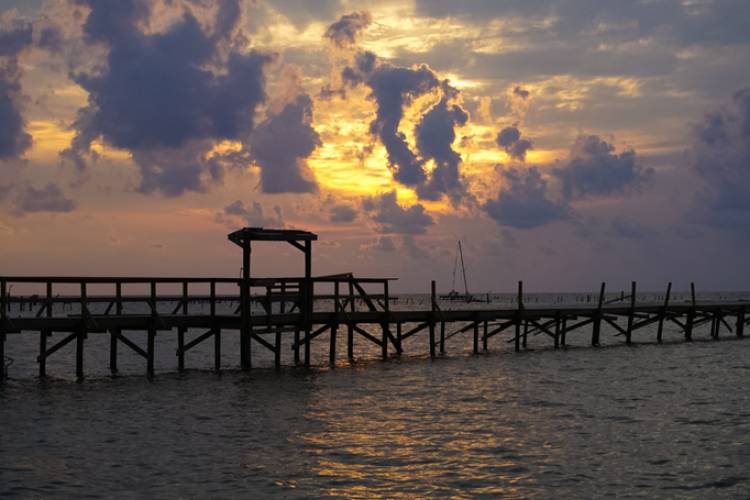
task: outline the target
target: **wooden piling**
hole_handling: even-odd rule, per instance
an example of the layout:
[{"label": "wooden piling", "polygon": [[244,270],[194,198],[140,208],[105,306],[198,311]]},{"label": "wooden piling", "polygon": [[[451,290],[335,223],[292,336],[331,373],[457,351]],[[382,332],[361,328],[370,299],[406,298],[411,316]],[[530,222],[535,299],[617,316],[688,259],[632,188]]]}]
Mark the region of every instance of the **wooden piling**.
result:
[{"label": "wooden piling", "polygon": [[304,242],[305,272],[304,286],[305,290],[304,310],[303,314],[305,333],[304,358],[304,363],[306,368],[310,368],[311,346],[311,341],[310,337],[312,326],[312,317],[313,305],[314,285],[311,276],[311,256],[312,252],[311,241],[307,240]]},{"label": "wooden piling", "polygon": [[249,241],[243,241],[242,247],[243,253],[242,259],[243,263],[240,290],[241,326],[240,327],[240,364],[242,370],[249,370],[252,365],[251,361],[252,357],[251,334],[251,286],[250,275],[251,249]]},{"label": "wooden piling", "polygon": [[[109,362],[110,373],[114,375],[118,372],[118,340],[121,329],[115,328],[110,330],[110,339]],[[118,280],[115,284],[115,310],[117,316],[121,316],[123,312],[122,293],[122,283]]]},{"label": "wooden piling", "polygon": [[5,328],[6,330],[7,300],[7,284],[5,280],[0,280],[0,380],[4,379],[6,374],[5,371],[5,345],[6,335]]},{"label": "wooden piling", "polygon": [[[177,351],[178,361],[178,371],[181,372],[184,370],[184,338],[186,331],[185,327],[180,326],[178,329],[178,347]],[[188,281],[182,281],[182,312],[185,317],[188,313]]]},{"label": "wooden piling", "polygon": [[445,354],[445,321],[440,320],[440,333],[439,340],[440,350],[440,354],[443,355]]},{"label": "wooden piling", "polygon": [[518,305],[517,309],[515,327],[514,348],[516,352],[520,352],[521,323],[523,316],[523,281],[518,281],[517,304]]},{"label": "wooden piling", "polygon": [[431,280],[431,313],[429,321],[429,341],[430,355],[433,359],[436,355],[435,350],[435,320],[436,298],[436,284],[435,280]]},{"label": "wooden piling", "polygon": [[657,342],[660,343],[662,342],[663,330],[663,325],[667,314],[670,298],[671,292],[672,282],[669,282],[668,284],[663,306],[660,315],[658,323],[657,332]]},{"label": "wooden piling", "polygon": [[630,307],[628,317],[626,333],[626,344],[631,344],[632,333],[635,313],[636,295],[636,282],[632,280],[631,285]]},{"label": "wooden piling", "polygon": [[692,341],[692,335],[693,325],[695,316],[696,306],[695,284],[692,281],[690,285],[691,289],[691,308],[688,310],[687,315],[684,331],[686,341]]},{"label": "wooden piling", "polygon": [[592,331],[591,346],[598,346],[600,343],[600,338],[602,315],[602,310],[604,299],[606,284],[607,283],[603,282],[601,284],[599,297],[598,300],[597,310],[596,310],[592,327]]},{"label": "wooden piling", "polygon": [[81,281],[80,284],[80,296],[81,320],[76,339],[76,376],[78,380],[82,380],[84,376],[84,341],[87,331],[86,327],[87,305],[87,289],[86,282]]},{"label": "wooden piling", "polygon": [[389,319],[389,293],[388,282],[387,280],[383,282],[384,301],[384,305],[385,321],[381,323],[382,334],[381,353],[382,359],[385,360],[388,358],[388,344],[389,340],[388,336],[389,332],[389,325],[388,327]]},{"label": "wooden piling", "polygon": [[567,317],[563,316],[561,320],[560,344],[562,347],[566,347],[567,322]]},{"label": "wooden piling", "polygon": [[147,373],[150,378],[154,375],[155,340],[156,333],[155,326],[158,317],[156,297],[156,282],[151,279],[150,287],[151,319],[147,334]]},{"label": "wooden piling", "polygon": [[[483,326],[483,351],[487,353],[488,347],[488,321],[484,319]],[[488,296],[489,298],[489,293]]]},{"label": "wooden piling", "polygon": [[330,334],[329,359],[329,363],[331,366],[335,366],[336,358],[336,353],[337,333],[340,310],[339,283],[337,280],[334,284],[334,309],[335,319],[331,327]]},{"label": "wooden piling", "polygon": [[[47,329],[43,329],[40,331],[39,346],[39,377],[42,378],[46,377],[46,361],[47,341],[47,337],[51,335],[51,331]],[[53,286],[51,281],[47,281],[46,286],[46,291],[45,314],[47,318],[52,318],[53,314],[52,307]]]},{"label": "wooden piling", "polygon": [[[350,362],[354,360],[354,326],[350,319],[347,323],[347,355]],[[348,283],[349,305],[351,313],[355,313],[356,309],[354,294],[354,289],[353,284],[351,278]]]},{"label": "wooden piling", "polygon": [[221,329],[218,325],[216,318],[216,281],[210,281],[210,312],[214,341],[214,368],[216,372],[220,372],[221,368]]},{"label": "wooden piling", "polygon": [[[274,362],[276,370],[281,370],[281,360],[282,338],[281,334],[282,328],[277,326],[275,334],[275,343]],[[282,282],[281,289],[281,298],[279,306],[279,313],[284,314],[286,310],[286,303],[285,305],[286,297],[286,284]]]}]

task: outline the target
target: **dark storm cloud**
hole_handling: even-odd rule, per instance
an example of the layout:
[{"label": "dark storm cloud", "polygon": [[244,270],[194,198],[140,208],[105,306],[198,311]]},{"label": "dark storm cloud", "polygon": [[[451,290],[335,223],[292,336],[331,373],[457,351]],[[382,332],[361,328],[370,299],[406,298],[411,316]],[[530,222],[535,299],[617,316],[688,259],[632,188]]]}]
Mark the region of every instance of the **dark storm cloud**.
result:
[{"label": "dark storm cloud", "polygon": [[488,215],[500,225],[521,229],[532,229],[552,222],[569,218],[570,210],[566,204],[550,199],[547,184],[536,167],[528,168],[508,168],[501,170],[503,185],[498,194],[497,198],[487,201],[483,206]]},{"label": "dark storm cloud", "polygon": [[721,227],[750,229],[750,150],[750,88],[737,91],[731,101],[726,105],[706,115],[693,131],[693,143],[689,156],[693,170],[703,179],[705,189],[701,196],[703,202],[709,213],[706,217],[710,223]]},{"label": "dark storm cloud", "polygon": [[398,205],[396,191],[391,191],[375,197],[368,198],[363,201],[363,209],[370,214],[372,220],[378,224],[378,230],[383,233],[406,234],[412,235],[425,233],[428,227],[434,224],[432,217],[426,213],[424,206],[418,203],[405,209]]},{"label": "dark storm cloud", "polygon": [[554,175],[561,180],[564,194],[567,199],[578,199],[594,196],[627,195],[637,190],[653,177],[653,170],[649,168],[644,168],[638,161],[635,151],[629,150],[616,155],[614,146],[595,135],[578,136],[571,150],[569,162],[564,167],[554,169]]},{"label": "dark storm cloud", "polygon": [[252,227],[279,228],[283,228],[284,226],[281,208],[277,205],[273,207],[273,213],[271,214],[265,212],[261,204],[257,202],[252,202],[252,204],[245,205],[241,200],[238,200],[223,208],[224,215],[240,217],[247,226]]},{"label": "dark storm cloud", "polygon": [[357,215],[357,210],[353,206],[345,204],[338,204],[331,207],[330,212],[330,222],[335,223],[348,223],[352,222],[356,219]]},{"label": "dark storm cloud", "polygon": [[312,119],[312,102],[309,96],[302,94],[288,104],[277,114],[271,116],[257,127],[250,137],[251,158],[261,167],[261,187],[263,192],[270,193],[294,192],[299,193],[316,191],[317,187],[312,174],[304,161],[321,143],[319,135],[311,125]]},{"label": "dark storm cloud", "polygon": [[16,210],[19,214],[37,212],[70,212],[76,208],[76,202],[66,197],[57,185],[53,183],[48,183],[44,188],[36,189],[32,185],[28,184],[22,189],[14,201],[14,205]]},{"label": "dark storm cloud", "polygon": [[358,34],[371,24],[372,18],[369,12],[363,11],[344,15],[337,21],[329,26],[324,36],[333,42],[336,46],[343,47],[353,45],[356,41]]},{"label": "dark storm cloud", "polygon": [[21,71],[17,59],[19,53],[32,43],[32,25],[21,23],[13,23],[12,27],[0,31],[0,160],[18,159],[32,144],[32,136],[26,132],[24,119],[21,112],[21,101],[22,97],[20,81],[21,77]]},{"label": "dark storm cloud", "polygon": [[[222,2],[210,33],[205,32],[195,17],[187,11],[163,33],[145,34],[138,27],[150,17],[149,3],[137,0],[125,0],[112,3],[92,0],[78,0],[91,8],[84,24],[84,34],[90,42],[100,42],[109,47],[106,69],[96,73],[73,73],[73,80],[89,93],[89,103],[75,124],[78,140],[64,156],[79,160],[90,148],[91,140],[100,137],[113,146],[131,151],[144,176],[142,191],[160,190],[175,195],[187,190],[204,190],[205,182],[221,178],[204,159],[212,140],[239,140],[252,130],[255,108],[265,99],[263,69],[271,57],[257,52],[241,53],[230,50],[225,60],[220,57],[220,48],[227,45],[237,19],[238,6],[235,1]],[[195,157],[188,162],[178,150],[186,148],[196,151]],[[207,68],[220,60],[223,71],[215,72]],[[188,143],[204,141],[204,148],[196,148]],[[180,160],[170,161],[169,152],[175,154]],[[155,157],[159,157],[159,163],[150,162]],[[147,163],[138,162],[145,157]]]},{"label": "dark storm cloud", "polygon": [[370,127],[370,132],[378,136],[386,148],[389,161],[394,169],[394,179],[407,186],[417,186],[427,181],[422,163],[410,149],[405,137],[398,129],[403,115],[404,107],[411,103],[413,99],[430,91],[439,85],[439,81],[428,67],[422,65],[416,69],[394,67],[386,64],[378,67],[366,81],[377,104],[377,115]]},{"label": "dark storm cloud", "polygon": [[443,97],[440,101],[425,114],[417,125],[415,131],[417,148],[424,159],[434,159],[435,166],[427,183],[418,187],[418,193],[421,198],[435,200],[439,199],[441,194],[453,194],[454,198],[463,195],[465,191],[461,182],[459,168],[461,156],[451,148],[456,136],[454,127],[465,125],[469,118],[468,113],[457,104],[449,105],[447,97]]},{"label": "dark storm cloud", "polygon": [[[354,64],[342,71],[342,79],[350,85],[365,84],[371,89],[370,98],[375,101],[377,108],[376,116],[370,126],[370,133],[377,136],[385,147],[395,180],[403,185],[415,188],[419,197],[423,199],[438,200],[443,194],[447,194],[457,203],[467,192],[461,182],[459,167],[462,158],[451,146],[456,137],[455,127],[465,125],[469,117],[465,110],[452,101],[458,97],[458,91],[446,81],[441,81],[430,68],[424,65],[412,69],[379,62],[376,56],[369,52],[363,51],[356,54]],[[417,154],[410,148],[405,136],[399,129],[405,108],[416,98],[434,91],[440,91],[440,100],[421,117],[415,129]],[[429,177],[425,169],[424,162],[433,159],[436,165]]]},{"label": "dark storm cloud", "polygon": [[521,139],[521,131],[515,126],[511,126],[503,129],[499,132],[496,138],[496,143],[505,150],[506,153],[513,158],[521,161],[525,161],[527,151],[534,148],[531,141],[526,139]]}]

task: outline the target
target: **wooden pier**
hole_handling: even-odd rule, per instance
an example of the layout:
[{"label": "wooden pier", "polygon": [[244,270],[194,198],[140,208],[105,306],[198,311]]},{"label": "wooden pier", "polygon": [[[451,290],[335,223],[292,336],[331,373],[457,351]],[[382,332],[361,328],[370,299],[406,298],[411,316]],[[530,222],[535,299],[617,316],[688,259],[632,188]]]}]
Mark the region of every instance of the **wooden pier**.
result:
[{"label": "wooden pier", "polygon": [[[75,343],[75,376],[84,378],[84,352],[88,335],[109,335],[109,369],[116,375],[121,346],[144,359],[146,374],[154,375],[155,336],[176,336],[176,370],[185,370],[188,352],[200,343],[213,342],[214,368],[221,371],[222,336],[240,335],[238,359],[240,369],[252,369],[252,350],[258,346],[273,353],[275,366],[280,369],[283,348],[293,351],[295,365],[310,367],[311,343],[328,340],[329,362],[335,364],[339,329],[346,329],[347,358],[353,362],[355,338],[377,345],[383,359],[406,352],[406,340],[426,330],[429,355],[434,357],[446,353],[448,341],[458,335],[471,335],[474,354],[489,350],[489,342],[496,337],[514,345],[515,352],[528,348],[530,338],[541,336],[551,348],[565,347],[571,334],[583,335],[592,346],[599,346],[603,324],[627,345],[637,340],[662,342],[665,323],[676,325],[686,341],[691,341],[695,328],[710,323],[709,336],[717,340],[724,331],[741,338],[750,319],[745,316],[749,302],[697,302],[693,285],[689,302],[671,303],[671,283],[667,286],[662,303],[638,303],[635,281],[628,296],[616,304],[606,302],[603,282],[595,306],[525,307],[522,281],[518,283],[517,297],[513,308],[441,310],[434,280],[431,286],[431,305],[427,309],[391,310],[390,278],[361,278],[346,274],[317,277],[311,276],[311,243],[318,237],[305,231],[281,231],[247,228],[228,235],[243,251],[243,278],[181,277],[42,277],[12,276],[0,277],[0,360],[5,360],[5,342],[17,335],[38,335],[39,343],[37,361],[40,378],[46,376],[46,361],[64,346]],[[305,254],[305,276],[285,278],[251,278],[250,273],[251,241],[287,241]],[[42,293],[13,295],[9,293],[12,286],[41,289]],[[147,332],[145,345],[140,345],[130,338],[133,331]],[[237,306],[220,313],[216,306],[227,302]],[[234,293],[217,294],[218,287],[234,289]],[[649,337],[639,334],[651,326]]]}]

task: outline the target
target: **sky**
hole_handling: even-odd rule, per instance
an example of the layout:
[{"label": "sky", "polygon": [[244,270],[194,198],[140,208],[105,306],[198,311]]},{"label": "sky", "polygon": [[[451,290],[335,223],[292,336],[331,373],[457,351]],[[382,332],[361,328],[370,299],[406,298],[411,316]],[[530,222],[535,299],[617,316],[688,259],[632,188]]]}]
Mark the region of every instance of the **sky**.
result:
[{"label": "sky", "polygon": [[[313,257],[313,274],[352,272],[360,276],[397,277],[395,291],[426,292],[434,278],[440,290],[450,290],[458,240],[462,241],[470,292],[511,291],[521,279],[528,291],[595,291],[603,280],[611,291],[626,289],[634,279],[642,290],[686,289],[693,280],[699,290],[750,290],[750,29],[750,8],[745,0],[466,0],[367,1],[363,0],[0,0],[0,275],[96,275],[237,276],[241,253],[225,236],[241,226],[305,229],[319,234]],[[259,243],[253,250],[253,274],[299,276],[303,259],[290,245]]]}]

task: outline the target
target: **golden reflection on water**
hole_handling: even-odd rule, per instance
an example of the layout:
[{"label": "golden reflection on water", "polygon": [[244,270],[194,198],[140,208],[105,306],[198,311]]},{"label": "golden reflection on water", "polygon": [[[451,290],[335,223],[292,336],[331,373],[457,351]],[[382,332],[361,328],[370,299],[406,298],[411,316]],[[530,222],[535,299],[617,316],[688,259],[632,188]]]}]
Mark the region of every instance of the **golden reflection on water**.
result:
[{"label": "golden reflection on water", "polygon": [[528,418],[528,409],[516,404],[509,392],[499,388],[509,381],[503,375],[491,381],[465,375],[458,379],[427,384],[424,379],[405,380],[390,372],[384,372],[384,378],[371,385],[360,384],[354,372],[345,377],[352,385],[337,387],[342,393],[327,390],[317,393],[310,402],[305,418],[316,423],[315,431],[305,432],[300,437],[305,453],[313,458],[313,473],[323,480],[322,486],[327,495],[348,498],[412,498],[437,495],[461,498],[479,495],[516,496],[535,484],[529,461],[559,461],[558,450],[546,443],[531,443],[518,429],[518,423]]}]

